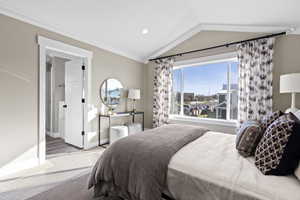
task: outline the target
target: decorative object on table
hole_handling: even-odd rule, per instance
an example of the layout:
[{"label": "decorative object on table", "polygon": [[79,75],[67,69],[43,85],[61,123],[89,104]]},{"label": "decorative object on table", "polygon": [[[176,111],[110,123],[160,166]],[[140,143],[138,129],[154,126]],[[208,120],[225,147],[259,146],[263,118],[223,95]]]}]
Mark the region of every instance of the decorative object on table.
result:
[{"label": "decorative object on table", "polygon": [[132,112],[134,112],[135,114],[136,110],[136,101],[140,99],[140,89],[129,89],[128,94],[128,99],[131,99],[133,102],[133,108]]},{"label": "decorative object on table", "polygon": [[141,132],[142,132],[142,124],[140,123],[129,123],[128,125],[127,123],[128,130],[128,134],[130,135],[135,134]]},{"label": "decorative object on table", "polygon": [[100,88],[100,97],[103,103],[108,109],[108,114],[113,114],[114,111],[119,104],[120,104],[123,92],[123,86],[119,80],[111,78],[107,78],[109,79],[104,80]]},{"label": "decorative object on table", "polygon": [[107,114],[109,115],[113,115],[114,113],[114,108],[112,107],[108,107]]},{"label": "decorative object on table", "polygon": [[236,148],[240,154],[244,157],[254,156],[256,148],[262,137],[264,133],[262,129],[261,124],[257,121],[247,121],[243,123],[237,133],[236,140]]},{"label": "decorative object on table", "polygon": [[[138,111],[134,113],[132,112],[118,112],[111,115],[105,114],[100,114],[98,117],[98,146],[101,146],[106,147],[103,145],[109,144],[110,142],[110,138],[107,139],[109,140],[105,143],[101,143],[101,137],[102,123],[102,119],[107,119],[108,121],[108,130],[109,132],[112,130],[110,129],[112,126],[112,120],[115,119],[125,118],[126,117],[131,118],[131,122],[134,124],[136,121],[136,116],[141,116],[142,123],[142,132],[144,129],[144,112],[143,112]],[[109,133],[108,134],[110,137],[110,133]]]},{"label": "decorative object on table", "polygon": [[283,115],[273,122],[267,129],[258,145],[256,149],[255,156],[255,165],[263,174],[268,175],[282,175],[282,176],[294,174],[295,171],[298,166],[300,157],[300,133],[299,135],[300,127],[300,120],[291,112]]},{"label": "decorative object on table", "polygon": [[272,111],[272,85],[273,79],[272,72],[273,68],[274,38],[270,38],[266,39],[261,39],[253,41],[245,42],[237,45],[239,68],[239,106],[238,110],[239,115],[238,118],[240,124],[248,120],[261,120],[264,116]]},{"label": "decorative object on table", "polygon": [[281,75],[280,78],[280,93],[291,93],[292,95],[291,103],[291,107],[286,110],[285,112],[287,113],[292,112],[294,113],[298,111],[300,109],[297,109],[295,105],[296,97],[296,93],[300,93],[300,73],[292,73],[290,74]]},{"label": "decorative object on table", "polygon": [[110,129],[110,142],[111,144],[124,137],[128,136],[128,127],[126,126],[112,126]]}]

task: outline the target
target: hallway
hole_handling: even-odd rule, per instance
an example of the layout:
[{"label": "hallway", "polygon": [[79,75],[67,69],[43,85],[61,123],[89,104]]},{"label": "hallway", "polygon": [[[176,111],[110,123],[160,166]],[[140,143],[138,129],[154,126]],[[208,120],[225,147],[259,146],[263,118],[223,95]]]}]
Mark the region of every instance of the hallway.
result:
[{"label": "hallway", "polygon": [[78,148],[68,144],[64,142],[65,141],[61,138],[54,138],[50,136],[47,135],[46,138],[46,156],[57,154],[59,154],[63,153],[63,154],[67,153],[71,153],[80,151],[82,150]]}]

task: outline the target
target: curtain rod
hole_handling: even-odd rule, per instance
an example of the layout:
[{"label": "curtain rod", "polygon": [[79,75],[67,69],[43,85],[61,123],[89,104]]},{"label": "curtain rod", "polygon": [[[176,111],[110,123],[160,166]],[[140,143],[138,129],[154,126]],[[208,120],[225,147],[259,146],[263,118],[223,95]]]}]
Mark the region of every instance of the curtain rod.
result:
[{"label": "curtain rod", "polygon": [[219,48],[224,47],[228,47],[232,45],[235,45],[251,41],[262,39],[273,37],[279,36],[282,35],[286,35],[287,32],[279,32],[281,33],[277,33],[263,36],[249,39],[245,40],[238,41],[224,44],[210,47],[206,48],[200,49],[184,52],[171,55],[159,57],[151,59],[149,59],[149,61],[153,61],[166,58],[182,56],[188,54],[204,51]]}]

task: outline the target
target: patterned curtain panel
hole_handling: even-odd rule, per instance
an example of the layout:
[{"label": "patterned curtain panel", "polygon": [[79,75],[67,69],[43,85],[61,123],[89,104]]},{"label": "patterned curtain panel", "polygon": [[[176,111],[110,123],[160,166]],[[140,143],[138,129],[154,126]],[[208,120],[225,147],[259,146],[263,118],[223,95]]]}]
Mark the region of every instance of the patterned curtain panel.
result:
[{"label": "patterned curtain panel", "polygon": [[153,127],[155,128],[167,123],[169,118],[170,102],[171,91],[172,83],[172,71],[174,60],[169,58],[168,59],[164,59],[156,61],[156,65],[154,75],[154,85],[153,106]]},{"label": "patterned curtain panel", "polygon": [[263,39],[244,43],[237,45],[239,65],[239,122],[242,123],[242,122],[250,119],[253,120],[261,120],[263,116],[271,112],[272,110],[272,75],[273,61],[274,41],[274,37],[269,39]]}]

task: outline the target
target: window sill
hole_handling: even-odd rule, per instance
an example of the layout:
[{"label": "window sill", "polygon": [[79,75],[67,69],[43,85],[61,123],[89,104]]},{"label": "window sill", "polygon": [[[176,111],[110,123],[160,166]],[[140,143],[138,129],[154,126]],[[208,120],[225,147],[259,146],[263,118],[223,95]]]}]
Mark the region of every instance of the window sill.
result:
[{"label": "window sill", "polygon": [[187,116],[177,115],[170,115],[170,120],[173,121],[190,122],[202,124],[206,124],[215,125],[231,127],[236,128],[238,124],[237,121],[238,120],[224,120],[218,119],[200,118]]}]

